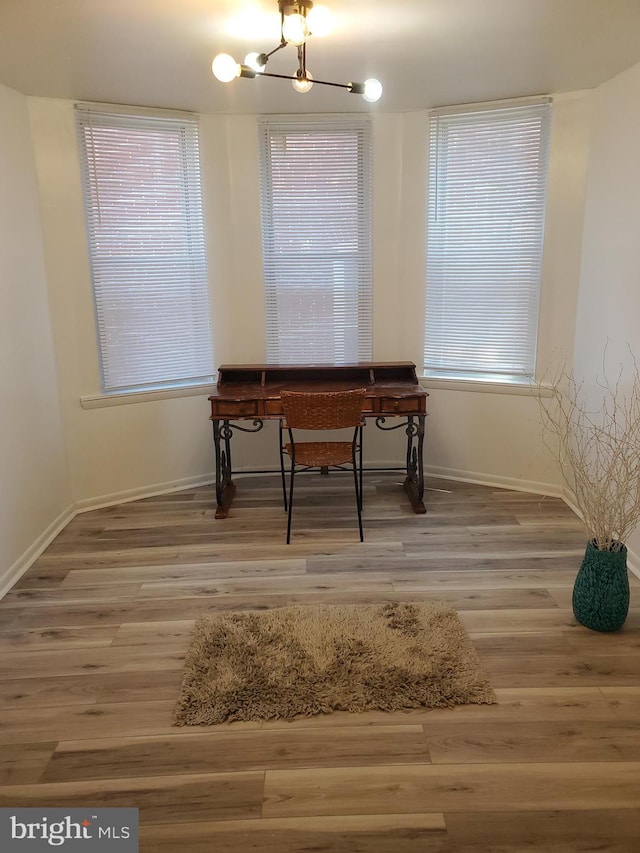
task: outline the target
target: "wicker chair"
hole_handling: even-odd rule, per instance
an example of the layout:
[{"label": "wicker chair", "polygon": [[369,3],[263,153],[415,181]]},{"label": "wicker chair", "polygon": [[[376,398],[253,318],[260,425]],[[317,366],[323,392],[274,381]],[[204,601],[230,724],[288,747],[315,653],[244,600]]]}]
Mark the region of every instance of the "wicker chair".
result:
[{"label": "wicker chair", "polygon": [[[353,470],[360,538],[363,542],[362,513],[362,434],[363,420],[362,411],[366,389],[356,389],[347,391],[327,392],[307,392],[281,391],[281,398],[285,421],[280,421],[280,456],[282,483],[285,510],[288,509],[287,544],[290,544],[291,523],[295,476],[296,470],[307,470],[313,468],[327,469],[333,467],[345,470]],[[294,430],[337,430],[353,427],[352,441],[318,441],[302,442],[294,440]],[[290,481],[288,502],[285,480],[284,459],[285,452],[290,458]],[[283,440],[284,429],[288,432],[289,440],[286,444]]]}]

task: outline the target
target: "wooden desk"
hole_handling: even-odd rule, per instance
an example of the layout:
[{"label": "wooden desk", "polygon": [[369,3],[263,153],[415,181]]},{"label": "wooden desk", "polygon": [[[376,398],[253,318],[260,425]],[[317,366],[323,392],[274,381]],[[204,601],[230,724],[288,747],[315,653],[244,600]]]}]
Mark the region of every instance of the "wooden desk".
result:
[{"label": "wooden desk", "polygon": [[344,365],[222,365],[219,369],[217,386],[210,398],[215,451],[217,518],[226,518],[236,489],[232,479],[231,440],[234,430],[257,432],[263,428],[265,420],[280,420],[283,416],[280,395],[281,390],[316,391],[341,390],[363,387],[367,389],[364,407],[365,420],[373,419],[377,427],[384,430],[394,430],[404,427],[407,438],[405,489],[416,513],[426,513],[424,504],[423,447],[427,392],[420,387],[416,374],[416,366],[411,362],[361,362]]}]

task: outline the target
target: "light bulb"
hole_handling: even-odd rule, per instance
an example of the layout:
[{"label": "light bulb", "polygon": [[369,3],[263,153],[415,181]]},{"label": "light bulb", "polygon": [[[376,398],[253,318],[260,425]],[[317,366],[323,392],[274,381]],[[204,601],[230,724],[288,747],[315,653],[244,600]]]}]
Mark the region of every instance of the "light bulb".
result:
[{"label": "light bulb", "polygon": [[297,14],[286,15],[284,19],[282,31],[283,36],[287,43],[298,46],[303,44],[309,35],[309,32],[305,18],[301,14]]},{"label": "light bulb", "polygon": [[292,85],[294,89],[298,92],[302,94],[309,92],[313,85],[313,78],[312,74],[308,71],[306,71],[306,77],[298,76],[292,80]]},{"label": "light bulb", "polygon": [[245,56],[244,64],[248,66],[254,70],[258,72],[262,72],[265,67],[265,63],[261,62],[260,58],[262,55],[256,52],[250,52]]},{"label": "light bulb", "polygon": [[382,85],[376,78],[370,78],[364,81],[364,91],[362,95],[363,99],[371,103],[378,101],[382,94]]},{"label": "light bulb", "polygon": [[327,35],[331,30],[333,26],[332,14],[327,7],[320,5],[314,5],[312,9],[307,13],[306,19],[310,34],[317,37]]},{"label": "light bulb", "polygon": [[229,82],[240,75],[241,66],[228,54],[219,54],[214,59],[212,63],[212,72],[217,79],[222,82]]}]

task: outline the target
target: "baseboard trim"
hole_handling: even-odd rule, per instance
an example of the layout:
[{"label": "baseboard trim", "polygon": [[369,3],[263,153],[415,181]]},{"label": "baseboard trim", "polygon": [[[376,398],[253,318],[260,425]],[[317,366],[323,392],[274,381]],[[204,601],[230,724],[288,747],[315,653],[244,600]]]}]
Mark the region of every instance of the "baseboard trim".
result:
[{"label": "baseboard trim", "polygon": [[447,479],[456,481],[526,492],[551,497],[557,497],[564,498],[564,490],[562,486],[536,481],[519,479],[501,476],[496,476],[484,473],[469,472],[461,470],[436,466],[425,466],[425,475],[441,479]]},{"label": "baseboard trim", "polygon": [[213,473],[204,476],[192,477],[166,483],[119,492],[79,501],[65,509],[46,529],[4,574],[0,576],[0,601],[8,592],[28,570],[54,539],[73,519],[77,514],[149,497],[156,496],[203,485],[209,485],[215,481],[215,475]]},{"label": "baseboard trim", "polygon": [[[64,510],[31,545],[0,579],[0,599],[12,588],[69,522],[78,514],[119,504],[179,491],[190,488],[210,485],[215,482],[215,473],[211,473],[118,492],[79,501]],[[436,466],[425,466],[425,475],[437,479],[450,480],[562,498],[569,507],[580,517],[580,513],[568,489],[552,484],[511,478]],[[627,563],[630,572],[640,580],[640,556],[629,550]],[[233,475],[239,478],[254,476],[264,476],[276,473],[271,469],[247,471],[239,468]],[[381,469],[398,470],[392,461],[382,461],[376,466]]]},{"label": "baseboard trim", "polygon": [[[528,492],[545,496],[564,498],[564,490],[562,486],[542,482],[517,479],[436,466],[424,466],[425,477],[444,479],[518,491]],[[387,471],[396,473],[401,480],[405,477],[404,469],[398,466],[397,460],[379,460],[370,470],[377,472]],[[264,476],[270,474],[280,474],[274,469],[254,469],[245,472],[241,468],[234,472],[234,478],[246,476]],[[212,474],[209,482],[214,482],[214,475]],[[368,473],[366,464],[363,473]]]},{"label": "baseboard trim", "polygon": [[161,495],[210,484],[216,479],[213,473],[209,475],[189,477],[145,487],[140,487],[100,496],[93,498],[77,501],[75,505],[75,513],[82,513],[119,504]]},{"label": "baseboard trim", "polygon": [[[560,486],[542,482],[517,479],[436,466],[425,466],[425,476],[527,492],[554,497],[565,498],[564,489]],[[201,486],[212,485],[215,481],[215,472],[198,476],[124,491],[78,501],[75,506],[76,512],[84,512],[117,504]],[[279,469],[266,467],[238,468],[233,471],[234,480],[252,476],[279,475]],[[378,460],[372,470],[379,472],[388,471],[402,477],[404,469],[398,466],[397,460]]]},{"label": "baseboard trim", "polygon": [[31,566],[55,538],[75,516],[76,512],[71,505],[59,515],[18,559],[0,578],[0,600],[28,570]]}]

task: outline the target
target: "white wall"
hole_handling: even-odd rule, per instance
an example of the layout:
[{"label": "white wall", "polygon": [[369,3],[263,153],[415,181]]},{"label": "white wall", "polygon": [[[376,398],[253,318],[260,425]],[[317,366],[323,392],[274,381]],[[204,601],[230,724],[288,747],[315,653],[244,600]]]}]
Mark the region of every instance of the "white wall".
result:
[{"label": "white wall", "polygon": [[[622,378],[623,390],[631,374],[631,350],[640,361],[640,63],[594,90],[593,104],[593,139],[588,175],[581,277],[577,319],[574,367],[576,376],[592,386],[595,376],[603,376],[603,357],[606,349],[606,374],[611,380],[616,378],[621,365],[625,368]],[[640,528],[627,543],[636,555],[640,554]]]},{"label": "white wall", "polygon": [[[84,409],[79,398],[100,392],[95,328],[72,103],[30,98],[30,112],[40,186],[47,267],[55,341],[59,362],[65,433],[68,439],[73,498],[80,503],[114,499],[151,488],[194,483],[212,476],[212,443],[206,394],[103,408]],[[265,361],[256,119],[251,116],[202,116],[201,129],[204,195],[213,303],[216,363]],[[380,360],[412,360],[421,366],[423,329],[426,154],[426,114],[378,114],[374,118],[374,358]],[[552,489],[558,484],[557,473],[541,447],[537,405],[531,396],[434,389],[430,400],[425,463],[431,471],[459,476]],[[540,335],[541,362],[557,347],[571,350],[579,264],[587,137],[587,93],[559,97],[554,106],[549,207]],[[260,435],[234,437],[234,464],[238,470],[277,466],[277,440],[272,423]],[[402,433],[386,435],[373,428],[367,431],[366,456],[368,464],[402,463]]]},{"label": "white wall", "polygon": [[0,86],[0,269],[0,448],[0,596],[20,574],[53,532],[68,518],[71,496],[58,396],[58,389],[43,259],[41,229],[35,169],[30,138],[27,99],[13,90]]}]

